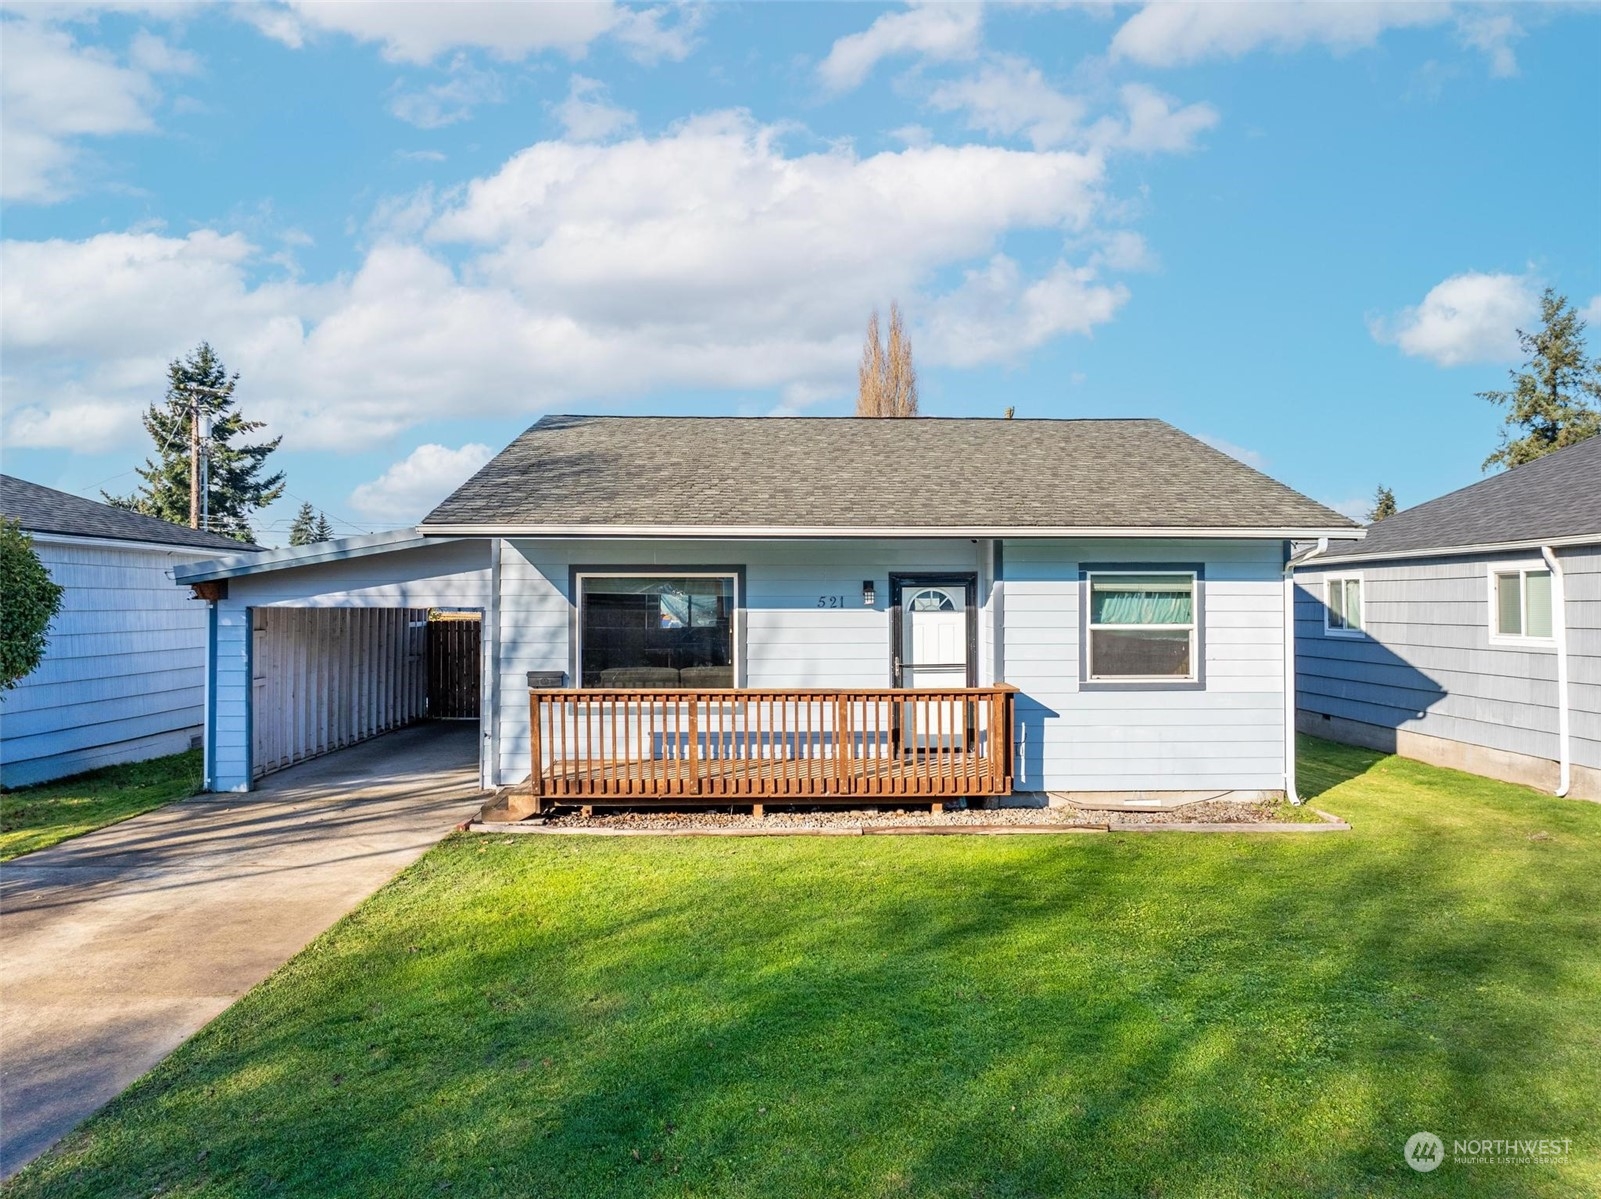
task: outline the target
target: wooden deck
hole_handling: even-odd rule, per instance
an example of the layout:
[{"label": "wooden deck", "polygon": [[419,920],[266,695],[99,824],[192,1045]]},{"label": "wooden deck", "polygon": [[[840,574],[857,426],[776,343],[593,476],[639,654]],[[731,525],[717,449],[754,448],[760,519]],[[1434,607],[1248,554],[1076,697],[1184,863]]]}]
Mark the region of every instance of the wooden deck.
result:
[{"label": "wooden deck", "polygon": [[585,689],[537,690],[530,692],[530,759],[538,764],[527,784],[501,795],[484,809],[483,820],[518,820],[558,805],[607,806],[713,806],[789,802],[822,805],[1008,794],[1012,785],[1013,687],[1003,685],[989,688],[846,690],[641,690]]}]

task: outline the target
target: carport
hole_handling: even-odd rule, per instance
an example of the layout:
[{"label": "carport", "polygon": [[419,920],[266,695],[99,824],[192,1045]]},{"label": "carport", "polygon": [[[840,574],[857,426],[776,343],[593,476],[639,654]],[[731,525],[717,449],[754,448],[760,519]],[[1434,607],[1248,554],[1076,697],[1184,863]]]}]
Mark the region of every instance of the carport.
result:
[{"label": "carport", "polygon": [[210,607],[210,641],[205,748],[207,791],[242,791],[280,770],[426,720],[448,720],[481,727],[481,773],[487,779],[490,742],[483,632],[489,600],[490,548],[480,540],[428,538],[404,531],[195,564],[174,574]]}]

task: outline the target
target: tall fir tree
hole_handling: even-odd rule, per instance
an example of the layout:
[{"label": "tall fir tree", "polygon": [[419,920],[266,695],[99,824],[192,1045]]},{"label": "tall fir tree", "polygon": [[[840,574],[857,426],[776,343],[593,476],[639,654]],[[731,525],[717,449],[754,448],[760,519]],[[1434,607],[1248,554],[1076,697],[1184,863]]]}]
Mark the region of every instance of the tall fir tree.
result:
[{"label": "tall fir tree", "polygon": [[266,426],[264,422],[247,420],[236,408],[233,394],[239,375],[229,374],[209,343],[202,342],[192,353],[169,363],[166,398],[148,409],[142,421],[157,450],[137,471],[144,484],[132,495],[118,497],[102,493],[110,504],[183,525],[190,524],[190,443],[193,406],[198,402],[203,431],[209,418],[210,436],[205,445],[209,466],[203,509],[208,509],[207,528],[248,543],[253,537],[250,516],[283,494],[284,473],[265,474],[266,460],[278,447],[281,437],[249,444],[247,436]]},{"label": "tall fir tree", "polygon": [[1587,359],[1584,337],[1585,323],[1564,297],[1547,287],[1541,299],[1541,328],[1531,334],[1519,329],[1519,343],[1528,357],[1522,369],[1510,372],[1511,389],[1479,393],[1479,397],[1508,408],[1500,447],[1482,463],[1484,470],[1496,465],[1513,468],[1601,433],[1601,359]]},{"label": "tall fir tree", "polygon": [[303,501],[290,527],[288,539],[290,546],[295,547],[308,545],[316,541],[316,521],[317,515],[312,505]]},{"label": "tall fir tree", "polygon": [[334,540],[334,531],[325,513],[317,512],[309,502],[303,502],[300,507],[289,530],[289,545],[294,546],[304,546]]},{"label": "tall fir tree", "polygon": [[1399,509],[1392,489],[1383,485],[1379,485],[1376,490],[1373,504],[1368,513],[1368,523],[1375,523],[1395,514]]}]

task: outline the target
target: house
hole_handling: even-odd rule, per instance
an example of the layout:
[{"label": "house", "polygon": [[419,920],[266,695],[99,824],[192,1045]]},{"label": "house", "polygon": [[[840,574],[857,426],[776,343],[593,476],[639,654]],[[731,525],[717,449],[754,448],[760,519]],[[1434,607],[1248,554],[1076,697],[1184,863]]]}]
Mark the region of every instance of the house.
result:
[{"label": "house", "polygon": [[207,609],[173,587],[172,569],[227,553],[246,554],[252,548],[224,536],[184,527],[0,474],[0,515],[19,522],[53,579],[65,589],[42,662],[36,670],[0,698],[0,778],[6,786],[23,786],[110,764],[140,760],[186,750],[201,736],[205,710]]},{"label": "house", "polygon": [[1303,731],[1578,797],[1601,799],[1601,438],[1593,438],[1377,522],[1363,542],[1334,544],[1301,559],[1297,568],[1298,725]]},{"label": "house", "polygon": [[481,776],[484,787],[516,789],[495,811],[513,817],[554,798],[586,803],[836,802],[1024,792],[1280,793],[1293,787],[1289,550],[1292,540],[1360,537],[1355,523],[1158,420],[548,417],[539,421],[432,512],[417,529],[184,567],[176,577],[210,599],[214,629],[208,779],[214,789],[245,789],[270,768],[326,750],[332,725],[347,742],[422,713],[411,628],[437,606],[482,613]]}]

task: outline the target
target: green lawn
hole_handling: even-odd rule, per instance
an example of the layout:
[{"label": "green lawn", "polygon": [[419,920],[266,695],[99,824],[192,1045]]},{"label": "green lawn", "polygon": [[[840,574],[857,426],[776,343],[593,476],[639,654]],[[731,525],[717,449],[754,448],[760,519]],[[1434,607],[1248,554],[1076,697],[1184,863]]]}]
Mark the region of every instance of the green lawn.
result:
[{"label": "green lawn", "polygon": [[104,768],[54,782],[0,792],[0,862],[50,846],[196,793],[202,784],[202,754],[197,750],[141,762]]},{"label": "green lawn", "polygon": [[[1316,803],[1351,820],[1352,833],[941,838],[636,839],[456,836],[429,854],[13,1183],[11,1195],[670,1196],[1586,1196],[1601,1194],[1601,807],[1308,740],[1303,778]],[[1424,1176],[1403,1163],[1402,1143],[1420,1129],[1453,1138],[1571,1138],[1572,1152],[1552,1164],[1445,1165]]]}]

